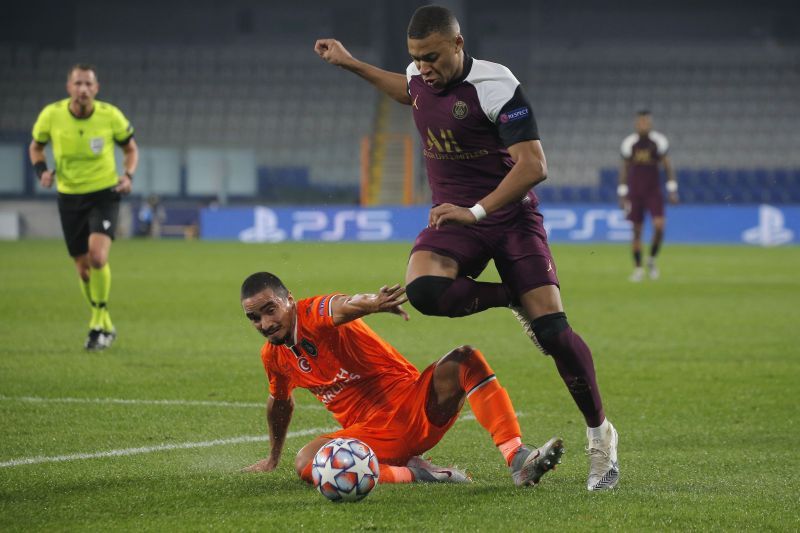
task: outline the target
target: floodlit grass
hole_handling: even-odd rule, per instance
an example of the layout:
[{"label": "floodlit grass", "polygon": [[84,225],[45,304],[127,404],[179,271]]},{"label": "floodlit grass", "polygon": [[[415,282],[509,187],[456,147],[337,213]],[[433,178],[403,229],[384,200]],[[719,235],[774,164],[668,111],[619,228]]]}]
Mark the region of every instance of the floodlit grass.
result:
[{"label": "floodlit grass", "polygon": [[[476,482],[470,486],[380,486],[360,504],[332,505],[294,476],[291,459],[310,436],[290,438],[280,470],[269,475],[242,474],[238,470],[267,454],[267,442],[247,442],[118,456],[0,467],[0,530],[324,530],[664,530],[795,530],[800,528],[798,513],[798,421],[800,248],[666,246],[661,262],[662,280],[637,284],[626,282],[630,268],[627,247],[606,245],[554,246],[569,321],[593,349],[607,411],[620,433],[621,483],[613,493],[589,494],[585,489],[584,425],[550,359],[537,354],[507,310],[493,310],[463,319],[430,318],[413,311],[410,323],[388,315],[368,317],[369,324],[421,368],[459,344],[472,344],[483,350],[520,412],[525,441],[538,445],[557,433],[569,448],[563,464],[534,490],[514,489],[499,453],[476,421],[461,421],[430,454],[435,462],[456,464],[471,471]],[[120,337],[107,353],[87,353],[82,349],[88,318],[71,262],[59,240],[0,244],[0,462],[265,435],[264,414],[261,405],[266,397],[266,382],[258,353],[262,340],[242,316],[237,291],[246,274],[268,269],[281,276],[298,298],[331,291],[365,292],[403,279],[409,244],[308,244],[246,245],[230,243],[121,241],[112,250],[113,283],[111,309]],[[310,394],[301,390],[291,431],[333,426],[333,421]],[[158,400],[237,402],[233,405],[36,401],[31,398]]]}]

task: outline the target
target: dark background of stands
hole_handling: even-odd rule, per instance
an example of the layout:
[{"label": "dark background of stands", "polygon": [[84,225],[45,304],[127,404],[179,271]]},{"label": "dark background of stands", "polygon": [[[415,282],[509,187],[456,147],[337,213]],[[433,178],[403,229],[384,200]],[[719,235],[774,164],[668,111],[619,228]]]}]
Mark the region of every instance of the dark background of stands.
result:
[{"label": "dark background of stands", "polygon": [[[411,12],[424,2],[344,0],[338,2],[172,1],[121,3],[73,0],[9,4],[0,19],[0,143],[26,145],[38,109],[63,96],[63,76],[72,59],[96,55],[105,99],[119,105],[133,121],[142,150],[158,155],[153,165],[172,164],[171,186],[158,191],[157,172],[137,185],[139,198],[154,192],[173,202],[357,203],[360,138],[377,132],[380,101],[372,88],[353,76],[324,65],[310,50],[316,37],[336,36],[361,57],[398,72],[408,64],[404,29]],[[544,202],[614,202],[619,144],[632,129],[634,111],[643,105],[653,109],[657,128],[670,138],[672,160],[678,170],[682,200],[687,203],[800,203],[800,7],[798,2],[770,0],[748,2],[704,1],[647,2],[623,0],[588,2],[466,0],[446,3],[459,16],[471,55],[507,64],[523,83],[536,111],[552,178],[539,191]],[[252,185],[233,183],[223,197],[191,182],[187,151],[192,147],[252,150]],[[0,192],[0,198],[18,200],[45,197],[36,187],[23,150],[24,184],[17,190]]]}]

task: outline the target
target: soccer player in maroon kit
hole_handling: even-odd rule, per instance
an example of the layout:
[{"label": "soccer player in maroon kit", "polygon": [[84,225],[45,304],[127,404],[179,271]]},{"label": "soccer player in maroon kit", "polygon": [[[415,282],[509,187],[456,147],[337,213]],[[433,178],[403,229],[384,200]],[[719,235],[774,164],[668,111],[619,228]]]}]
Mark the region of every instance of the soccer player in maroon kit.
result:
[{"label": "soccer player in maroon kit", "polygon": [[[337,39],[318,39],[314,49],[325,61],[357,74],[400,103],[410,105],[423,142],[428,177],[434,205],[429,214],[429,226],[419,234],[411,252],[406,275],[406,290],[410,303],[423,314],[454,317],[472,314],[494,307],[511,307],[528,335],[545,354],[552,356],[559,372],[586,421],[590,465],[588,490],[608,490],[618,483],[617,432],[605,417],[590,350],[568,324],[560,296],[559,284],[533,186],[546,179],[546,162],[531,106],[513,74],[502,65],[472,58],[466,53],[459,25],[451,11],[439,6],[423,6],[414,13],[408,28],[408,50],[413,61],[404,74],[389,72],[355,59]],[[493,259],[503,283],[478,282],[474,280]]]},{"label": "soccer player in maroon kit", "polygon": [[653,226],[653,235],[647,264],[649,277],[654,280],[659,278],[659,271],[656,266],[655,260],[663,240],[665,223],[664,210],[664,200],[660,185],[659,165],[663,166],[667,176],[666,188],[668,192],[670,203],[674,204],[678,203],[678,184],[667,154],[669,146],[667,138],[663,134],[652,130],[652,118],[649,110],[642,110],[637,113],[635,128],[636,132],[625,138],[621,146],[622,163],[619,177],[618,194],[621,206],[627,213],[627,217],[633,224],[632,250],[635,268],[629,280],[636,282],[641,281],[644,273],[642,267],[641,240],[645,211],[651,214]]}]

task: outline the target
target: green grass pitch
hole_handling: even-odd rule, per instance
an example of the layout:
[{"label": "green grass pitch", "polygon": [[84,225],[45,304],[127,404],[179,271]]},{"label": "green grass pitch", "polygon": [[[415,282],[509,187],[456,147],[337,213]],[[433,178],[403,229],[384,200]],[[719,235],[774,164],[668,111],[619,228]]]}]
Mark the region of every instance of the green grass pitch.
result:
[{"label": "green grass pitch", "polygon": [[[552,363],[536,352],[507,310],[493,310],[463,319],[430,318],[412,311],[408,324],[393,315],[370,316],[367,322],[421,368],[456,346],[467,343],[482,348],[516,405],[526,441],[538,445],[555,434],[565,438],[567,449],[563,464],[534,490],[515,489],[498,452],[476,421],[461,421],[430,454],[434,461],[458,465],[472,472],[475,482],[469,486],[380,486],[360,504],[332,505],[293,475],[293,455],[310,437],[291,437],[278,472],[257,475],[238,472],[266,454],[267,442],[242,439],[265,435],[264,410],[266,383],[258,354],[262,339],[244,319],[238,301],[238,286],[249,272],[267,269],[280,275],[298,298],[330,291],[365,292],[402,280],[409,244],[308,244],[246,245],[231,243],[121,241],[112,250],[113,283],[111,309],[120,335],[116,345],[107,353],[86,353],[82,348],[88,317],[73,268],[60,241],[0,242],[0,531],[125,530],[148,531],[245,530],[249,531],[410,530],[797,530],[800,526],[799,384],[800,372],[800,248],[761,249],[741,247],[667,245],[662,254],[662,280],[631,285],[628,247],[607,245],[554,246],[569,321],[592,347],[607,411],[620,433],[621,482],[615,492],[587,494],[584,426]],[[332,427],[333,421],[308,392],[301,391],[290,431]],[[143,453],[80,459],[77,455],[136,449]],[[11,462],[38,457],[62,457],[62,461],[27,464]],[[174,403],[148,403],[143,400],[170,400]]]}]

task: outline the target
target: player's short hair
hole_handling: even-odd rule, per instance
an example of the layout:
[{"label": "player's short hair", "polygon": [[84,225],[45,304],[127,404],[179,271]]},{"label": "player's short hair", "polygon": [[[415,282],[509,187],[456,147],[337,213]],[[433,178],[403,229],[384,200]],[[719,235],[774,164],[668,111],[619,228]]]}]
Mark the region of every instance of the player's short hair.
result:
[{"label": "player's short hair", "polygon": [[458,34],[460,30],[458,21],[452,11],[444,7],[435,5],[427,5],[419,8],[415,11],[410,21],[407,31],[407,36],[412,39],[423,39],[434,33],[440,33],[447,36]]},{"label": "player's short hair", "polygon": [[67,75],[67,79],[70,79],[72,73],[76,70],[86,71],[90,71],[94,72],[96,79],[97,77],[97,71],[96,67],[92,64],[86,63],[77,63],[72,65],[68,71]]},{"label": "player's short hair", "polygon": [[637,116],[649,116],[652,114],[650,110],[645,108],[643,108],[638,110],[637,111]]},{"label": "player's short hair", "polygon": [[286,298],[289,292],[287,288],[277,276],[268,272],[256,272],[246,278],[241,287],[240,296],[240,301],[253,296],[268,288],[272,290],[275,295],[281,298]]}]

